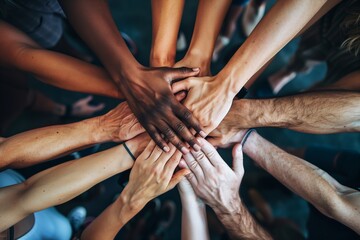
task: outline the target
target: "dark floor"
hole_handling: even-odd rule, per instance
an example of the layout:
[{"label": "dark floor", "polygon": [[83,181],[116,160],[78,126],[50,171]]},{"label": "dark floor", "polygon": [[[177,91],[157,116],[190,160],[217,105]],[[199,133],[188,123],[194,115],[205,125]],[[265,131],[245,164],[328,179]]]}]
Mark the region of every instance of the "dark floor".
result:
[{"label": "dark floor", "polygon": [[[151,41],[151,13],[149,0],[116,1],[111,0],[111,8],[115,19],[120,29],[134,39],[137,44],[139,52],[137,59],[147,66]],[[259,130],[262,135],[279,146],[301,148],[314,145],[340,149],[346,149],[360,151],[360,134],[349,134],[315,135],[297,133],[289,130],[268,128]],[[280,187],[268,189],[264,187],[259,190],[271,204],[274,216],[288,218],[297,223],[306,235],[306,230],[305,226],[309,210],[307,203],[295,195],[289,194]],[[98,196],[93,200],[84,204],[90,215],[97,216],[112,200],[113,196],[122,190],[117,183],[118,177],[113,177],[102,184],[106,193]],[[326,70],[325,65],[320,65],[308,74],[299,75],[296,79],[283,89],[280,94],[286,94],[299,91],[311,86],[314,82],[322,79]],[[22,117],[13,125],[9,135],[36,127],[51,123],[56,123],[57,119],[42,115],[36,115],[32,113],[24,113]],[[180,239],[181,206],[176,189],[160,197],[161,200],[171,199],[176,202],[177,212],[175,220],[166,233],[164,239]],[[268,75],[276,71],[284,65],[295,50],[297,45],[297,40],[293,40],[276,57],[274,61],[260,78],[258,82],[264,81]],[[44,85],[33,80],[33,86],[40,89],[57,101],[65,103],[69,103],[84,95],[69,92]],[[181,29],[185,34],[189,43],[196,10],[197,1],[186,1]],[[246,190],[251,184],[253,178],[264,174],[254,166],[248,158],[245,163],[245,179],[241,191],[246,201]],[[229,54],[232,49],[244,40],[239,30],[220,59],[212,68],[214,74],[224,66],[224,56]],[[107,103],[106,112],[118,103],[114,100],[97,96],[95,100]],[[79,204],[81,200],[77,199],[58,208],[65,213],[72,207]],[[231,154],[229,150],[222,150],[221,153],[227,161],[231,161]],[[179,60],[185,52],[180,52],[178,56]],[[100,147],[105,148],[113,144],[105,144]],[[256,83],[254,87],[260,84]]]}]

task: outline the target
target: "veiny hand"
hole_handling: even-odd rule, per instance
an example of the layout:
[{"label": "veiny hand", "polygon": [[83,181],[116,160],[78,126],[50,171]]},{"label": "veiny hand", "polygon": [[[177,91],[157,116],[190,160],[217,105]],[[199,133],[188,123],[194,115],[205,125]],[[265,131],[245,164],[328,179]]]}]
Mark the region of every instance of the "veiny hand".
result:
[{"label": "veiny hand", "polygon": [[136,160],[129,177],[129,182],[123,191],[125,199],[127,199],[130,205],[137,208],[141,208],[152,199],[168,191],[174,187],[182,180],[185,175],[189,173],[189,169],[182,169],[174,174],[175,169],[178,165],[182,155],[174,146],[170,144],[170,149],[169,153],[163,152],[152,140],[143,152]]},{"label": "veiny hand", "polygon": [[72,104],[72,110],[70,114],[75,117],[83,117],[90,116],[97,112],[102,110],[105,106],[106,105],[102,103],[95,105],[91,105],[89,104],[93,97],[92,95],[88,95],[90,96],[81,99]]},{"label": "veiny hand", "polygon": [[138,121],[126,102],[122,102],[115,108],[110,111],[104,115],[99,117],[99,128],[103,128],[103,131],[107,132],[112,140],[112,141],[116,142],[125,141],[134,137],[146,131],[145,130]]},{"label": "veiny hand", "polygon": [[184,105],[191,111],[192,111],[195,117],[199,120],[202,127],[205,128],[205,132],[208,134],[217,127],[228,112],[231,106],[233,99],[232,93],[227,90],[221,83],[219,78],[213,77],[192,77],[181,81],[176,82],[172,85],[172,89],[174,93],[181,91],[188,91],[187,97],[184,101]]},{"label": "veiny hand", "polygon": [[182,139],[195,149],[200,148],[194,136],[190,130],[193,129],[202,136],[205,135],[200,126],[197,120],[188,109],[177,100],[171,90],[170,85],[172,81],[182,79],[188,77],[198,75],[199,69],[177,68],[179,69],[165,68],[147,68],[136,72],[132,77],[119,86],[124,94],[130,107],[139,121],[160,148],[167,152],[170,150],[168,145],[162,137],[161,134],[175,146],[184,153],[189,152]]},{"label": "veiny hand", "polygon": [[242,148],[240,144],[236,145],[233,150],[233,169],[230,168],[224,161],[213,146],[204,139],[199,138],[202,144],[202,151],[193,151],[183,156],[184,160],[180,164],[181,167],[187,167],[192,171],[186,177],[191,184],[197,196],[201,198],[208,205],[213,208],[221,209],[225,212],[232,211],[233,209],[240,200],[239,193],[239,188],[244,174]]}]

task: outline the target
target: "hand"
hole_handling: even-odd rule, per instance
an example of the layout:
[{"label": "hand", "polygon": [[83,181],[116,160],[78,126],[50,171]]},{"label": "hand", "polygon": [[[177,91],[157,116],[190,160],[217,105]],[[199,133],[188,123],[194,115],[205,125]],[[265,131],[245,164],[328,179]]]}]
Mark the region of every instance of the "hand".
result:
[{"label": "hand", "polygon": [[137,120],[137,119],[131,110],[126,102],[122,102],[115,108],[110,111],[104,115],[99,117],[99,129],[103,129],[109,137],[108,138],[115,142],[119,142],[129,140],[142,133],[146,131]]},{"label": "hand", "polygon": [[228,112],[232,104],[233,98],[234,97],[232,93],[228,91],[216,76],[214,77],[193,77],[177,82],[172,85],[172,89],[174,93],[181,91],[188,91],[187,97],[184,101],[184,105],[189,109],[200,122],[201,126],[205,128],[205,132],[208,134],[217,127]]},{"label": "hand", "polygon": [[195,68],[200,68],[200,71],[198,75],[200,77],[206,76],[210,76],[212,75],[210,69],[210,61],[200,59],[199,56],[191,56],[187,54],[184,58],[177,62],[173,67],[176,68],[182,67]]},{"label": "hand", "polygon": [[189,173],[189,169],[182,169],[174,174],[175,169],[178,165],[182,154],[174,146],[170,144],[170,149],[169,153],[163,152],[152,140],[143,152],[137,159],[135,162],[129,177],[129,182],[123,191],[122,196],[126,200],[128,204],[136,209],[141,209],[148,202],[152,199],[168,191],[174,187],[182,180],[185,175]]},{"label": "hand", "polygon": [[186,177],[191,184],[197,196],[201,198],[204,202],[214,209],[221,209],[222,212],[229,212],[234,211],[239,207],[238,204],[240,202],[239,189],[244,174],[242,148],[240,144],[236,145],[233,150],[233,170],[226,164],[213,146],[204,139],[199,139],[202,144],[202,151],[193,151],[183,156],[184,160],[181,161],[180,166],[183,167],[187,166],[192,171]]},{"label": "hand", "polygon": [[97,112],[102,110],[105,106],[104,102],[96,105],[91,105],[89,104],[93,97],[92,95],[88,95],[90,96],[81,99],[72,104],[72,109],[70,115],[76,117],[83,117],[90,116]]},{"label": "hand", "polygon": [[197,120],[187,108],[177,101],[171,90],[170,85],[172,81],[188,77],[198,75],[199,69],[178,68],[180,69],[164,68],[146,68],[136,72],[123,84],[119,86],[124,94],[130,107],[141,124],[147,131],[151,137],[160,148],[167,152],[170,150],[168,145],[161,136],[161,134],[175,146],[185,154],[188,150],[182,139],[195,149],[200,149],[196,139],[190,130],[192,128],[201,135],[206,135],[202,131],[200,125]]},{"label": "hand", "polygon": [[225,118],[216,129],[211,132],[207,138],[207,139],[213,146],[223,148],[228,148],[232,146],[237,143],[241,142],[247,130],[247,129],[243,130],[239,130],[230,125],[225,125],[228,123],[225,121],[226,117]]}]

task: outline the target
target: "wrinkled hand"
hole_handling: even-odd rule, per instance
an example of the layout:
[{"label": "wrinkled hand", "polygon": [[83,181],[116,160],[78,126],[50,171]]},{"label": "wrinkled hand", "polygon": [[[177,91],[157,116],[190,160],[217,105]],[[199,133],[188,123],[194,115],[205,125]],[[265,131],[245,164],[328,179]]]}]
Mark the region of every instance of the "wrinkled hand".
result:
[{"label": "wrinkled hand", "polygon": [[118,106],[99,118],[99,127],[109,134],[109,138],[113,140],[111,141],[117,142],[129,140],[142,133],[146,131],[145,130],[138,121],[126,102],[121,102]]},{"label": "wrinkled hand", "polygon": [[198,74],[198,69],[178,68],[179,69],[165,68],[146,68],[137,72],[123,84],[119,86],[124,94],[130,107],[139,121],[159,147],[165,151],[169,151],[169,147],[161,135],[161,134],[175,146],[184,153],[189,152],[182,139],[195,149],[199,148],[196,139],[190,130],[192,128],[201,135],[205,135],[202,131],[199,123],[189,110],[179,102],[171,91],[170,84],[173,81],[196,75]]},{"label": "wrinkled hand", "polygon": [[182,180],[185,175],[189,173],[189,169],[182,169],[174,174],[175,169],[178,165],[182,154],[174,146],[170,144],[170,149],[169,153],[163,152],[152,140],[136,160],[130,174],[129,182],[123,191],[125,195],[125,199],[128,199],[129,204],[135,207],[135,206],[141,208],[152,199],[168,191],[173,188]]},{"label": "wrinkled hand", "polygon": [[181,91],[188,91],[186,99],[184,100],[184,104],[189,110],[193,112],[194,116],[199,120],[202,127],[205,128],[205,132],[208,134],[217,127],[228,112],[232,104],[233,98],[231,94],[221,83],[216,77],[192,77],[181,81],[177,82],[172,85],[172,89],[174,93]]},{"label": "wrinkled hand", "polygon": [[197,196],[201,198],[208,205],[213,208],[222,209],[225,211],[230,211],[240,199],[239,194],[239,188],[244,174],[242,148],[240,144],[236,145],[233,150],[233,169],[230,168],[224,161],[213,146],[204,139],[199,139],[202,144],[202,151],[193,151],[183,156],[184,160],[181,161],[180,166],[183,167],[187,167],[192,171],[186,177],[191,184]]}]

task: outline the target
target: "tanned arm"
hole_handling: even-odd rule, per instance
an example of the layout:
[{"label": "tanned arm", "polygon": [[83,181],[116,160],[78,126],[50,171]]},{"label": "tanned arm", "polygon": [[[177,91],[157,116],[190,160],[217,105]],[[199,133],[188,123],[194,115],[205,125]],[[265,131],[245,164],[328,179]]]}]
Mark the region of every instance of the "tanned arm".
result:
[{"label": "tanned arm", "polygon": [[270,99],[248,100],[239,100],[235,101],[229,113],[221,124],[237,130],[258,127],[280,127],[308,133],[319,134],[347,132],[356,132],[360,131],[360,92],[329,90],[331,91],[311,92],[303,93],[291,96]]},{"label": "tanned arm", "polygon": [[68,90],[94,94],[117,98],[124,98],[122,94],[118,89],[116,85],[104,69],[77,59],[57,52],[47,50],[40,47],[24,33],[7,23],[0,20],[0,31],[3,37],[0,40],[0,50],[2,53],[0,57],[0,64],[6,67],[12,68],[32,74],[45,83]]},{"label": "tanned arm", "polygon": [[130,139],[143,132],[144,130],[138,122],[126,103],[122,103],[106,114],[101,116],[85,120],[80,122],[63,125],[56,125],[32,130],[9,137],[0,141],[0,168],[20,168],[29,166],[58,157],[88,146],[98,143],[110,141],[124,141]]},{"label": "tanned arm", "polygon": [[360,212],[360,192],[342,185],[324,171],[309,163],[285,152],[263,138],[254,131],[249,137],[244,147],[244,152],[256,162],[260,166],[291,190],[308,201],[320,211],[327,216],[336,220],[342,223],[360,234],[360,224],[359,220]]},{"label": "tanned arm", "polygon": [[[118,173],[131,168],[133,161],[122,144],[111,149],[85,157],[81,159],[70,161],[56,166],[41,172],[29,178],[25,182],[0,189],[0,232],[2,232],[28,215],[34,212],[63,203],[70,200],[100,182]],[[143,142],[144,138],[140,137],[127,142],[128,146],[135,155],[144,149]]]}]

